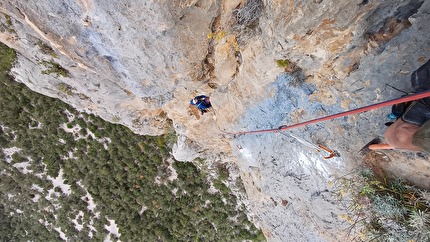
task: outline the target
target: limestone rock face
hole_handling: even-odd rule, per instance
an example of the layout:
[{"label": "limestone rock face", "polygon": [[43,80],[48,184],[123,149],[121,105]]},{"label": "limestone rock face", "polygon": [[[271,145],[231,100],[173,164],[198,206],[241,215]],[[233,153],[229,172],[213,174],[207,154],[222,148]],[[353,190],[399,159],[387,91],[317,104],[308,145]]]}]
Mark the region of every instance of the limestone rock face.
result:
[{"label": "limestone rock face", "polygon": [[[201,71],[201,62],[207,51],[207,37],[212,19],[216,13],[216,5],[207,1],[198,7],[182,1],[145,1],[145,3],[108,1],[65,1],[54,3],[47,1],[7,1],[1,3],[3,30],[0,39],[17,50],[21,56],[14,71],[18,79],[37,91],[50,96],[59,97],[77,107],[86,109],[110,120],[128,125],[136,132],[150,134],[159,134],[165,132],[168,118],[164,106],[174,99],[175,91],[186,83],[195,82]],[[47,75],[40,74],[48,68],[50,63],[57,63],[67,71],[67,77],[59,76],[54,73]]]},{"label": "limestone rock face", "polygon": [[[99,115],[107,120],[125,125],[137,133],[155,135],[165,133],[173,128],[179,137],[173,151],[177,159],[190,161],[199,156],[212,159],[222,158],[237,167],[248,193],[248,204],[256,224],[262,227],[270,241],[284,241],[285,236],[297,236],[298,240],[341,240],[342,224],[335,214],[339,211],[324,194],[326,183],[331,175],[344,174],[357,163],[356,151],[374,136],[382,135],[384,130],[383,121],[388,109],[373,111],[365,116],[354,116],[298,131],[304,139],[332,146],[342,154],[333,163],[323,163],[319,157],[297,145],[285,147],[285,142],[293,140],[274,135],[235,139],[224,132],[277,127],[283,124],[298,122],[400,96],[397,91],[388,85],[407,91],[411,72],[430,58],[430,2],[422,0],[387,0],[383,1],[317,0],[294,1],[280,0],[176,0],[121,1],[103,0],[68,0],[62,1],[34,0],[22,1],[0,1],[0,41],[17,50],[19,57],[12,74],[33,90],[46,95],[59,98],[79,109]],[[188,106],[190,98],[200,94],[210,95],[215,111],[199,117],[192,114]],[[309,163],[298,162],[307,159],[313,161]]]}]

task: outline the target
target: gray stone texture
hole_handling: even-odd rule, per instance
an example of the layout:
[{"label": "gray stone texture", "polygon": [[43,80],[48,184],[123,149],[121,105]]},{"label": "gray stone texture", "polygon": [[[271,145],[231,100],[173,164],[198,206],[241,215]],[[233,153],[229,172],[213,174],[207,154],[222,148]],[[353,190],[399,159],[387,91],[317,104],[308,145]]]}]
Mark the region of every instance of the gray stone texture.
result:
[{"label": "gray stone texture", "polygon": [[[175,130],[179,137],[172,153],[179,159],[189,161],[200,156],[210,161],[228,162],[232,172],[242,177],[246,190],[250,218],[263,229],[269,241],[345,241],[348,224],[337,217],[343,208],[331,197],[327,183],[335,177],[347,174],[363,162],[357,151],[372,138],[383,135],[389,107],[297,129],[291,132],[310,142],[323,144],[338,151],[342,156],[328,160],[290,137],[287,132],[233,137],[224,133],[278,127],[399,97],[403,94],[389,85],[408,92],[410,74],[430,58],[430,1],[408,0],[304,0],[149,0],[145,1],[79,0],[50,1],[46,0],[0,1],[0,41],[17,50],[19,56],[11,74],[37,92],[60,99],[81,110],[96,114],[107,120],[125,125],[137,133],[156,135]],[[385,169],[420,186],[429,188],[429,156],[406,152],[387,151]],[[197,94],[210,94],[215,111],[196,118],[188,107],[189,100]],[[41,73],[49,69],[46,63],[56,63],[69,72],[67,76]],[[275,60],[288,60],[288,67],[279,67]]]}]

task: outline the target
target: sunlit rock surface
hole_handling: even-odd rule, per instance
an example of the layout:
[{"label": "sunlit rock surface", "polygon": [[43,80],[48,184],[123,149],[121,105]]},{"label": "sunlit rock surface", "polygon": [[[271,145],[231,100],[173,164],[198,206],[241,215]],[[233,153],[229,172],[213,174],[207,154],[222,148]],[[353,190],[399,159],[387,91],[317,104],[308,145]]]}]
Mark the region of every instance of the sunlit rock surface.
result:
[{"label": "sunlit rock surface", "polygon": [[[337,175],[344,175],[362,163],[357,151],[373,137],[382,136],[389,107],[301,128],[291,131],[307,141],[324,145],[339,152],[340,157],[327,160],[288,136],[288,132],[233,137],[224,133],[278,127],[398,97],[403,94],[390,86],[408,92],[410,74],[429,59],[430,53],[430,1],[415,0],[380,1],[312,0],[303,1],[229,0],[201,0],[101,1],[85,0],[53,1],[39,0],[35,1],[0,1],[0,40],[18,51],[18,60],[11,74],[35,91],[61,99],[79,109],[95,113],[108,120],[126,125],[137,133],[155,135],[175,130],[180,138],[173,151],[177,159],[188,160],[200,157],[231,163],[232,170],[241,176],[248,194],[248,202],[254,222],[263,229],[269,241],[283,241],[287,238],[317,241],[346,239],[343,230],[349,225],[337,218],[340,209],[328,192],[328,181]],[[423,187],[428,187],[429,162],[427,156],[389,151],[385,168]],[[196,118],[188,107],[189,99],[198,94],[210,95],[215,111]],[[275,60],[285,60],[286,66],[279,67]]]}]

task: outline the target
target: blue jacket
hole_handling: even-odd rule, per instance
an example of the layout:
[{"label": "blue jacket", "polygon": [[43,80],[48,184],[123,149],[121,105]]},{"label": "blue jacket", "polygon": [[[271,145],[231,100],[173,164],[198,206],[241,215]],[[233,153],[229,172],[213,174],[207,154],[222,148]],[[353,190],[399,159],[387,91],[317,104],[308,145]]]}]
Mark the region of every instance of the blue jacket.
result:
[{"label": "blue jacket", "polygon": [[199,95],[201,96],[196,96],[194,99],[190,100],[190,104],[192,105],[196,105],[200,110],[205,110],[211,107],[211,103],[210,102],[209,97],[208,97],[204,95]]}]

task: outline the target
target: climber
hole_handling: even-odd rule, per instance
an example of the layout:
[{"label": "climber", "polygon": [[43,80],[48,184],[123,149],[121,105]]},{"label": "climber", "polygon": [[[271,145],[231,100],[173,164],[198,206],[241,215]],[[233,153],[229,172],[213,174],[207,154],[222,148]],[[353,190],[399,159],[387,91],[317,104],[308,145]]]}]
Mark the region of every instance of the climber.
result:
[{"label": "climber", "polygon": [[[387,144],[371,144],[368,148],[372,150],[389,149],[401,149],[413,151],[425,151],[430,153],[430,98],[426,98],[408,103],[397,104],[392,107],[392,113],[388,116],[397,120],[394,122],[387,123],[388,127],[384,135]],[[413,72],[411,76],[412,92],[415,93],[430,90],[430,59],[429,61]]]},{"label": "climber", "polygon": [[212,107],[209,96],[201,95],[198,96],[197,96],[191,100],[190,99],[190,104],[193,105],[197,106],[197,107],[201,112],[202,115],[210,110],[208,109]]}]

